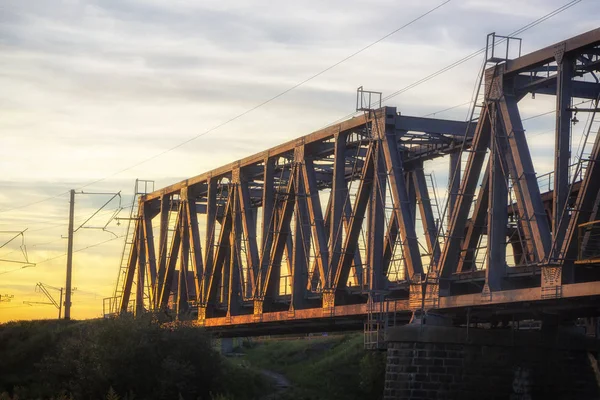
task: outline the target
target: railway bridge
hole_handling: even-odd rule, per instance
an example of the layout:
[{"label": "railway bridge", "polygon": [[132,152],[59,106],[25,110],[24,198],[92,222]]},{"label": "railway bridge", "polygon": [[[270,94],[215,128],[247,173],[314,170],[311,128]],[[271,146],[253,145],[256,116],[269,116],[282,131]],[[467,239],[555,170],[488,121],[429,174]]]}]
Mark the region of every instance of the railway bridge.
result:
[{"label": "railway bridge", "polygon": [[[485,63],[479,77],[471,116],[466,122],[404,115],[395,108],[375,106],[376,94],[359,90],[356,103],[360,115],[172,185],[140,196],[126,244],[114,298],[106,299],[108,313],[159,311],[232,335],[360,328],[375,315],[406,323],[416,311],[446,315],[459,324],[471,318],[496,324],[510,320],[597,316],[600,292],[600,135],[599,84],[600,59],[600,28],[525,55],[510,56],[520,45],[520,39],[489,35]],[[555,146],[551,173],[537,176],[531,152],[518,103],[527,96],[554,96],[556,105]],[[445,196],[440,196],[426,170],[430,160],[446,161],[449,178]]]}]

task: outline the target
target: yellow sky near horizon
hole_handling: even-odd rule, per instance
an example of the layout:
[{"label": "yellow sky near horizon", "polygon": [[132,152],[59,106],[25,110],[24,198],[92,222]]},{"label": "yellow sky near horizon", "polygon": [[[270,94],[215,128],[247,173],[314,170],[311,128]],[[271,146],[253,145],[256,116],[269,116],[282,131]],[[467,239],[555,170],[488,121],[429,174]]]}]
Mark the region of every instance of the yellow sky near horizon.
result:
[{"label": "yellow sky near horizon", "polygon": [[[0,84],[4,89],[0,95],[0,246],[14,236],[14,231],[23,231],[27,260],[19,238],[0,249],[0,295],[13,295],[9,302],[0,302],[0,322],[24,319],[56,318],[58,312],[47,300],[36,288],[37,283],[64,288],[65,280],[69,188],[92,192],[122,192],[120,217],[128,217],[135,178],[153,179],[157,189],[317,130],[354,110],[357,86],[390,94],[483,47],[488,32],[506,34],[563,5],[567,0],[506,0],[502,6],[479,0],[455,1],[314,80],[206,136],[207,131],[331,65],[442,2],[437,0],[407,1],[377,0],[377,7],[364,8],[364,2],[357,0],[323,2],[319,0],[273,5],[267,0],[222,2],[181,0],[172,4],[153,1],[100,2],[93,0],[50,1],[46,2],[5,2],[0,18]],[[74,235],[72,319],[88,319],[102,316],[102,299],[112,295],[118,273],[127,221],[112,220],[105,231],[91,228],[104,226],[119,205],[117,198]],[[477,57],[387,103],[406,115],[427,115],[468,101],[482,60]],[[594,1],[585,1],[522,34],[525,53],[597,27],[600,11]],[[553,168],[553,114],[526,121],[535,168],[541,174]],[[76,228],[111,197],[106,195],[77,194],[75,209]],[[520,105],[523,118],[554,108],[552,97],[525,98]],[[427,163],[428,172],[435,171],[442,194],[447,177],[447,165]],[[434,116],[463,121],[469,108],[462,106]],[[36,263],[35,267],[19,268],[26,261]]]}]

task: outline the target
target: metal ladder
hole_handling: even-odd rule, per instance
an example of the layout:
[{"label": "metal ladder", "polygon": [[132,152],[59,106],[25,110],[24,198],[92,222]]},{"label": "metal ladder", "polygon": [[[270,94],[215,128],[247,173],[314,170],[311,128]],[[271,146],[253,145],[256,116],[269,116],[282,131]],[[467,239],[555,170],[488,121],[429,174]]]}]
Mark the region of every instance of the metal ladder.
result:
[{"label": "metal ladder", "polygon": [[389,326],[388,309],[388,302],[385,301],[385,296],[388,292],[380,291],[369,291],[366,307],[367,307],[367,320],[364,325],[364,350],[380,350],[386,348],[385,337],[386,330]]},{"label": "metal ladder", "polygon": [[133,243],[135,235],[135,231],[136,223],[134,222],[132,228],[132,221],[137,221],[139,202],[140,196],[154,191],[154,181],[136,179],[134,187],[134,193],[129,215],[127,219],[127,228],[125,236],[125,240],[122,252],[119,270],[113,296],[116,301],[112,301],[111,304],[110,311],[114,314],[118,314],[121,307],[121,300],[124,292],[125,278],[127,273],[129,257],[133,247]]}]

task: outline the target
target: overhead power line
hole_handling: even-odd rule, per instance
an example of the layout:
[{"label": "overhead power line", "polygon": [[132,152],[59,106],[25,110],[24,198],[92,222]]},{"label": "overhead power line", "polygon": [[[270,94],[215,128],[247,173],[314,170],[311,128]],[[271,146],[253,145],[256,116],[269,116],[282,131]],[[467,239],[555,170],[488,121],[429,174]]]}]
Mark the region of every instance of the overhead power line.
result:
[{"label": "overhead power line", "polygon": [[[337,62],[264,101],[229,119],[168,149],[154,155],[130,166],[79,187],[78,190],[88,187],[136,167],[179,148],[228,124],[270,103],[292,91],[331,70],[391,36],[415,23],[452,1],[453,0],[446,0],[422,14],[367,45],[349,55]],[[2,213],[24,208],[67,195],[70,191],[66,191],[53,196],[30,203],[4,210],[0,210],[0,213]]]},{"label": "overhead power line", "polygon": [[[82,189],[98,183],[150,161],[170,152],[212,132],[219,129],[268,104],[310,81],[334,68],[394,34],[411,25],[453,0],[446,0],[424,13],[405,24],[339,61],[304,80],[270,98],[227,120],[170,148],[123,169],[99,179],[93,181],[77,188]],[[401,89],[382,99],[382,102],[386,101],[446,72],[484,52],[485,47],[449,65],[436,72]],[[573,0],[528,24],[507,36],[513,36],[521,33],[549,19],[584,0]],[[60,197],[70,193],[66,191],[53,196],[20,206],[0,211],[2,213],[24,208]],[[334,122],[333,121],[330,125],[353,116],[355,112]]]},{"label": "overhead power line", "polygon": [[[484,47],[464,57],[410,84],[382,98],[382,103],[386,102],[393,98],[406,92],[452,69],[484,53],[487,47]],[[560,7],[531,22],[515,31],[506,36],[513,36],[518,35],[532,28],[561,13],[584,0],[572,0]],[[328,126],[332,125],[352,117],[359,114],[357,112],[353,112],[329,124]],[[500,44],[504,41],[500,40],[496,45]]]}]

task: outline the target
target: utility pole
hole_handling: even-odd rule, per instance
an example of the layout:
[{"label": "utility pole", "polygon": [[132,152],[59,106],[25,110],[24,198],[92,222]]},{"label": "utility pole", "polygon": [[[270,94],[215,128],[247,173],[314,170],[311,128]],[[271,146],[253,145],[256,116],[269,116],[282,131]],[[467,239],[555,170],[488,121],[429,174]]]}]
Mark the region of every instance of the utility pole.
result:
[{"label": "utility pole", "polygon": [[[25,301],[22,303],[29,305],[54,305],[58,310],[58,319],[61,320],[62,312],[63,288],[59,288],[43,284],[40,282],[36,284],[35,292],[42,292],[47,298],[50,302]],[[58,303],[51,294],[48,289],[52,289],[53,290],[61,292]]]},{"label": "utility pole", "polygon": [[76,190],[72,189],[70,191],[70,205],[69,214],[68,237],[67,259],[66,274],[66,284],[64,296],[65,300],[64,307],[65,310],[64,315],[64,320],[70,320],[71,299],[72,273],[73,245],[73,239],[74,231],[73,233],[74,217],[75,191]]},{"label": "utility pole", "polygon": [[108,224],[115,216],[118,212],[114,214],[106,224],[102,227],[89,227],[84,225],[97,215],[99,211],[109,204],[114,198],[119,197],[119,211],[121,206],[120,192],[114,193],[89,193],[80,192],[77,194],[98,195],[112,195],[112,197],[101,207],[76,229],[74,229],[74,222],[75,190],[71,188],[70,193],[70,206],[69,210],[68,239],[67,255],[66,276],[66,283],[64,291],[64,320],[70,320],[71,316],[72,277],[73,247],[74,233],[83,228],[101,229],[105,232]]}]

